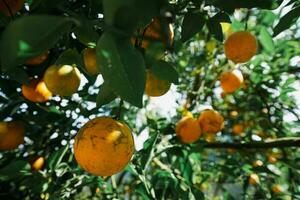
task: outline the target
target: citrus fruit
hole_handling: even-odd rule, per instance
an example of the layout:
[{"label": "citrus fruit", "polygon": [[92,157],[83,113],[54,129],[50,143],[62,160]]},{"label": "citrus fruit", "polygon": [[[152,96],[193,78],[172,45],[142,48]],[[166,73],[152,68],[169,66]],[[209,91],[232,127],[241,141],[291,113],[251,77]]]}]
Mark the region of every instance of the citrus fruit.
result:
[{"label": "citrus fruit", "polygon": [[202,132],[212,134],[214,134],[218,132],[223,129],[224,125],[224,119],[220,113],[214,110],[208,109],[201,112],[201,113],[198,119],[198,121],[202,130]]},{"label": "citrus fruit", "polygon": [[39,65],[43,63],[48,57],[49,53],[49,51],[46,52],[38,56],[32,58],[28,60],[27,60],[25,64],[30,65]]},{"label": "citrus fruit", "polygon": [[44,166],[45,162],[45,161],[44,157],[39,157],[35,160],[34,161],[31,165],[32,170],[37,171],[41,170]]},{"label": "citrus fruit", "polygon": [[146,77],[146,82],[145,93],[149,96],[158,97],[156,96],[161,96],[168,92],[169,88],[170,90],[171,83],[165,80],[159,78],[155,75],[149,70],[147,70]]},{"label": "citrus fruit", "polygon": [[198,120],[188,116],[184,116],[176,125],[176,129],[175,129],[177,137],[184,143],[192,143],[198,140],[201,135],[201,130]]},{"label": "citrus fruit", "polygon": [[235,124],[232,129],[233,134],[236,135],[241,135],[244,131],[244,126],[241,124]]},{"label": "citrus fruit", "polygon": [[278,194],[276,193],[281,193],[283,191],[282,187],[278,184],[274,184],[272,187],[272,192]]},{"label": "citrus fruit", "polygon": [[257,174],[250,174],[248,181],[249,184],[251,185],[255,185],[259,183],[260,182],[259,177]]},{"label": "citrus fruit", "polygon": [[16,149],[18,146],[24,142],[24,127],[22,123],[20,122],[14,121],[10,121],[12,122],[0,122],[0,150],[9,150]]},{"label": "citrus fruit", "polygon": [[5,4],[4,0],[1,0],[0,3],[0,13],[1,11],[4,15],[9,16],[16,14],[23,6],[24,4],[24,0],[5,0],[6,2]]},{"label": "citrus fruit", "polygon": [[26,84],[22,85],[22,93],[25,98],[30,101],[35,102],[45,102],[49,100],[51,98],[52,94],[48,89],[46,86],[46,85],[43,80],[33,79],[31,80],[27,86]]},{"label": "citrus fruit", "polygon": [[220,81],[221,87],[225,93],[232,93],[241,87],[241,86],[243,82],[243,77],[242,73],[238,70],[235,70],[231,71],[227,71],[222,73],[220,77]]},{"label": "citrus fruit", "polygon": [[80,77],[80,73],[78,69],[76,67],[68,65],[60,65],[62,66],[55,65],[51,65],[46,71],[44,75],[44,81],[49,90],[54,94],[62,96],[70,96],[75,93],[76,93],[79,87],[81,78]]},{"label": "citrus fruit", "polygon": [[243,63],[248,61],[256,54],[257,50],[257,42],[255,36],[253,36],[250,32],[244,31],[240,31],[238,32],[232,33],[226,40],[224,44],[224,51],[227,58],[235,63]]},{"label": "citrus fruit", "polygon": [[82,127],[78,133],[75,138],[74,149],[74,154],[77,161],[81,168],[94,175],[101,176],[110,176],[121,171],[129,162],[134,152],[134,142],[133,137],[131,131],[125,124],[108,117],[98,117],[88,122]]},{"label": "citrus fruit", "polygon": [[263,162],[261,160],[257,160],[253,162],[252,166],[255,167],[259,167],[263,166]]},{"label": "citrus fruit", "polygon": [[90,75],[92,75],[99,74],[100,72],[99,67],[96,61],[96,49],[92,48],[85,48],[83,52],[84,62],[85,68]]}]

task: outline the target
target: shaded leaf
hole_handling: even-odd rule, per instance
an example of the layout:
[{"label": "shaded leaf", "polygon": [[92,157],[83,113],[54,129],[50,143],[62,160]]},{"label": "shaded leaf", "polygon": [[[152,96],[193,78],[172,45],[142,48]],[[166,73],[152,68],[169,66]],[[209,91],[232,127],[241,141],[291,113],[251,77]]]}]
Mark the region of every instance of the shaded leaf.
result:
[{"label": "shaded leaf", "polygon": [[186,41],[192,37],[197,33],[201,31],[205,23],[205,15],[204,13],[196,12],[197,13],[188,12],[184,17],[182,25],[181,38],[181,39],[184,43]]},{"label": "shaded leaf", "polygon": [[274,31],[273,36],[274,37],[276,36],[283,31],[291,27],[291,25],[295,23],[296,21],[300,16],[300,6],[297,7],[293,9],[281,18],[278,23],[274,28],[273,31]]},{"label": "shaded leaf", "polygon": [[101,107],[103,105],[107,104],[112,101],[117,97],[113,92],[112,90],[107,84],[103,83],[99,88],[99,90],[96,101],[97,105],[97,107]]}]

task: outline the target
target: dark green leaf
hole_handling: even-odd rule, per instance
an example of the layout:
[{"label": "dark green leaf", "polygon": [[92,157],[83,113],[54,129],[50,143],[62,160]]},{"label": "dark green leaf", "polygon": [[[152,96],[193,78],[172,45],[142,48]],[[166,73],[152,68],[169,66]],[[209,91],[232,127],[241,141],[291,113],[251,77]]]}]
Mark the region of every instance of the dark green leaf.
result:
[{"label": "dark green leaf", "polygon": [[101,107],[103,105],[107,104],[112,101],[116,98],[116,96],[113,92],[112,90],[107,84],[103,83],[99,88],[99,94],[98,92],[96,103],[97,103],[97,107]]},{"label": "dark green leaf", "polygon": [[219,12],[207,21],[207,26],[209,30],[210,34],[211,34],[217,39],[220,41],[222,41],[223,40],[223,36],[222,27],[220,23],[223,22],[231,22],[229,17],[226,13],[222,12]]},{"label": "dark green leaf", "polygon": [[192,37],[197,33],[201,31],[205,23],[205,15],[204,13],[196,12],[197,13],[188,12],[185,16],[182,25],[181,40],[184,42],[191,38]]},{"label": "dark green leaf", "polygon": [[5,168],[0,169],[0,179],[1,181],[5,181],[17,178],[21,175],[27,172],[29,172],[30,168],[30,166],[28,162],[21,160],[14,160],[9,164],[4,167]]},{"label": "dark green leaf", "polygon": [[283,31],[291,27],[297,20],[300,16],[300,6],[297,7],[293,9],[281,18],[278,23],[274,28],[273,31],[274,31],[273,36],[274,37],[276,36]]},{"label": "dark green leaf", "polygon": [[178,73],[171,63],[166,62],[166,61],[161,60],[156,62],[151,66],[150,65],[150,70],[158,77],[160,78],[168,81],[175,84],[178,84]]},{"label": "dark green leaf", "polygon": [[142,105],[142,99],[144,91],[146,78],[145,71],[145,64],[142,55],[130,44],[129,39],[119,38],[109,33],[104,33],[98,42],[97,47],[97,61],[101,66],[101,70],[104,79],[108,85],[114,92],[116,95],[120,95],[121,98],[136,106],[141,107]]},{"label": "dark green leaf", "polygon": [[81,55],[74,49],[70,49],[66,50],[60,55],[56,61],[56,64],[59,65],[75,65],[81,67],[83,67],[83,63]]},{"label": "dark green leaf", "polygon": [[75,22],[75,20],[71,18],[63,17],[40,15],[42,16],[35,15],[37,16],[28,16],[22,17],[14,21],[7,27],[3,33],[1,38],[0,49],[1,54],[0,57],[2,66],[5,71],[16,66],[23,63],[30,58],[37,56],[45,52],[50,48],[54,46],[61,36],[69,32],[71,27]]}]

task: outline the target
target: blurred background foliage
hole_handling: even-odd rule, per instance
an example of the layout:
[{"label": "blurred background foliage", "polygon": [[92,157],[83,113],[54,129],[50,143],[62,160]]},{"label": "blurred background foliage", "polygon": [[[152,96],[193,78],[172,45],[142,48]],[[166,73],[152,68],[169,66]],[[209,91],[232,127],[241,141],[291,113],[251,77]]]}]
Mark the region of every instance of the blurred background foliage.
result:
[{"label": "blurred background foliage", "polygon": [[[249,142],[286,137],[297,137],[299,133],[299,98],[300,46],[299,9],[300,1],[252,0],[243,1],[227,0],[151,0],[133,0],[126,3],[115,13],[114,9],[123,1],[113,0],[76,0],[70,1],[28,0],[19,13],[12,17],[1,14],[0,26],[2,34],[0,49],[1,53],[0,100],[0,121],[15,120],[22,121],[26,126],[25,141],[17,150],[0,152],[0,199],[197,199],[300,199],[300,151],[296,148],[250,149],[204,148],[205,144],[212,140],[216,142]],[[134,107],[136,101],[120,103],[120,97],[104,103],[101,94],[102,75],[89,75],[83,67],[82,50],[88,46],[95,46],[100,36],[108,30],[129,38],[136,34],[136,27],[144,27],[154,16],[158,16],[174,25],[174,43],[163,53],[165,47],[159,46],[150,47],[146,52],[141,51],[146,59],[146,65],[162,59],[178,72],[178,85],[173,84],[169,93],[176,105],[171,112],[163,113],[150,106],[153,99],[143,95],[143,108]],[[111,177],[97,177],[90,175],[79,168],[72,154],[73,139],[81,126],[89,120],[97,116],[117,116],[132,129],[137,141],[145,140],[141,135],[148,135],[142,148],[137,149],[131,162],[124,171]],[[20,87],[22,83],[27,83],[30,77],[42,77],[45,70],[51,63],[76,63],[82,74],[82,83],[79,91],[70,98],[63,98],[56,96],[46,103],[33,103],[23,98]],[[182,145],[175,135],[175,125],[184,111],[183,106],[188,98],[190,102],[189,111],[196,116],[205,108],[212,108],[220,112],[225,119],[225,128],[213,138],[203,138],[191,145]],[[221,21],[231,23],[229,31],[250,30],[258,38],[259,50],[256,56],[248,63],[236,65],[227,60],[223,52],[223,43],[227,33],[221,25]],[[219,77],[222,72],[236,67],[242,71],[245,81],[244,86],[233,94],[221,95]],[[33,57],[45,51],[50,50],[49,58],[38,67],[28,67],[22,64],[28,57],[28,51]],[[19,37],[34,38],[32,43],[38,45],[16,56],[14,47]],[[32,170],[31,164],[37,157],[45,157],[45,166],[39,171]],[[243,134],[233,135],[233,126],[237,124],[244,125]],[[248,184],[250,174],[258,174],[260,181],[255,185]],[[282,192],[276,193],[272,188],[276,184],[280,185]],[[22,26],[15,27],[11,24],[19,19]],[[258,160],[262,161],[262,165],[257,166],[252,164]],[[28,19],[28,16],[39,16],[35,19]],[[161,105],[168,104],[165,100],[161,100]],[[42,36],[45,31],[50,34]]]}]

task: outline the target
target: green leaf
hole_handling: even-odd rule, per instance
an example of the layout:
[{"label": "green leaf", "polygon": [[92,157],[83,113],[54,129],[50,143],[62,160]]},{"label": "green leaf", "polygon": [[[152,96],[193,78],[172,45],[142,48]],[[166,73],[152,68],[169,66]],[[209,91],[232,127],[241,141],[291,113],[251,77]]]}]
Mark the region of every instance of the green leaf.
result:
[{"label": "green leaf", "polygon": [[21,160],[14,160],[3,168],[0,169],[0,180],[3,181],[11,180],[17,178],[25,173],[28,173],[30,170],[30,165],[28,162]]},{"label": "green leaf", "polygon": [[210,34],[212,34],[217,40],[221,41],[223,40],[223,36],[222,27],[220,23],[223,22],[231,22],[229,17],[226,13],[222,12],[219,12],[207,21],[207,26],[209,30]]},{"label": "green leaf", "polygon": [[70,31],[71,26],[74,26],[75,20],[71,18],[63,17],[52,16],[42,15],[30,16],[25,16],[18,19],[12,22],[4,31],[1,38],[0,49],[0,54],[1,64],[4,70],[7,70],[16,66],[23,63],[30,58],[37,56],[43,53],[55,45],[60,38],[64,35]]},{"label": "green leaf", "polygon": [[138,107],[142,107],[142,99],[144,91],[146,78],[145,71],[145,64],[142,56],[130,43],[129,39],[120,38],[113,35],[109,33],[104,33],[101,37],[97,44],[97,61],[101,66],[101,71],[104,79],[108,85],[114,92],[115,94],[120,96],[124,100]]},{"label": "green leaf", "polygon": [[97,107],[101,107],[103,105],[107,104],[112,101],[117,97],[113,92],[112,90],[107,84],[103,83],[99,88],[99,94],[98,92],[96,103],[97,103]]},{"label": "green leaf", "polygon": [[83,61],[81,55],[76,51],[78,50],[72,49],[67,49],[59,56],[55,63],[57,64],[55,65],[75,65],[81,67],[83,67]]},{"label": "green leaf", "polygon": [[168,81],[175,84],[178,84],[178,77],[179,77],[178,73],[171,63],[165,62],[167,61],[160,60],[154,63],[150,66],[150,70],[158,77],[160,78]]},{"label": "green leaf", "polygon": [[192,190],[191,191],[193,195],[196,200],[204,200],[205,199],[204,194],[198,189],[193,187],[191,188]]},{"label": "green leaf", "polygon": [[189,12],[184,16],[184,19],[182,25],[181,39],[184,43],[186,41],[202,30],[205,23],[205,14],[198,12],[195,13]]},{"label": "green leaf", "polygon": [[7,72],[8,75],[11,80],[14,80],[22,84],[26,84],[29,83],[29,77],[24,69],[20,67],[16,67],[18,68],[11,69],[8,71]]},{"label": "green leaf", "polygon": [[277,25],[274,27],[273,32],[274,30],[273,37],[275,37],[276,36],[283,31],[291,27],[291,25],[295,24],[297,20],[300,16],[300,6],[297,7],[293,9],[282,17],[279,21]]},{"label": "green leaf", "polygon": [[153,199],[147,191],[144,185],[141,183],[142,184],[138,184],[135,188],[135,192],[141,195],[141,197],[145,200],[153,200]]},{"label": "green leaf", "polygon": [[48,160],[48,165],[51,170],[55,170],[59,165],[62,161],[62,160],[66,153],[69,149],[69,148],[68,144],[67,146],[63,147],[58,150],[54,152],[53,152]]},{"label": "green leaf", "polygon": [[274,43],[272,37],[265,27],[261,27],[260,32],[259,38],[262,45],[267,52],[272,53],[276,50],[275,49]]},{"label": "green leaf", "polygon": [[74,31],[74,33],[78,40],[83,44],[90,47],[95,47],[98,40],[100,36],[99,35],[94,28],[92,22],[84,18],[80,18],[80,26],[77,27]]}]

